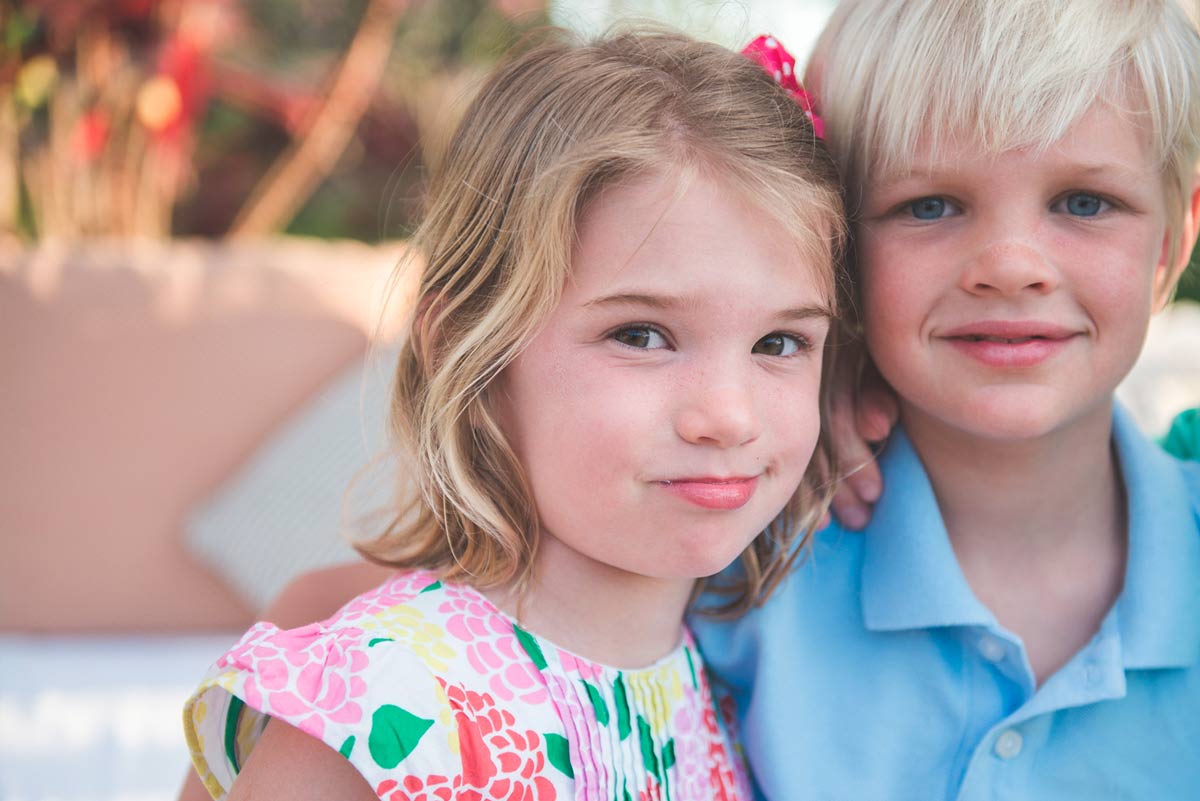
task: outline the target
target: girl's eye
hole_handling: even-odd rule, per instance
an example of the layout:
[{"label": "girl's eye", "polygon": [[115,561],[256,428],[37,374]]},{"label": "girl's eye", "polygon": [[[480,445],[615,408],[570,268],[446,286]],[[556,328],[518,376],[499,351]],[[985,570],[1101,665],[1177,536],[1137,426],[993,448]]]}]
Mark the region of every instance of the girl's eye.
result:
[{"label": "girl's eye", "polygon": [[935,196],[930,196],[918,199],[906,205],[906,208],[913,218],[921,220],[933,220],[954,215],[959,212],[957,206],[944,198]]},{"label": "girl's eye", "polygon": [[648,326],[629,326],[615,331],[609,336],[614,340],[629,347],[641,349],[654,349],[667,347],[667,342],[662,333]]},{"label": "girl's eye", "polygon": [[1056,204],[1061,206],[1066,212],[1074,216],[1087,217],[1095,216],[1107,210],[1112,205],[1098,196],[1084,192],[1076,192],[1068,195]]},{"label": "girl's eye", "polygon": [[790,356],[797,353],[810,351],[811,345],[807,340],[798,336],[782,333],[772,333],[758,340],[753,347],[752,352],[772,356]]}]

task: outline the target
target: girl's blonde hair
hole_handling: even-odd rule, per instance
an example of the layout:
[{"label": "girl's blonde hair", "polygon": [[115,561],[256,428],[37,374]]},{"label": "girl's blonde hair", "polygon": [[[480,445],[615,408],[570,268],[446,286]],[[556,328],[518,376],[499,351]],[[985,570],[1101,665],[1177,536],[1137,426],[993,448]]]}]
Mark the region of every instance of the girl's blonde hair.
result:
[{"label": "girl's blonde hair", "polygon": [[809,67],[809,80],[817,85],[828,143],[855,194],[872,174],[907,170],[920,143],[935,153],[947,136],[967,136],[993,154],[1020,147],[1046,148],[1055,142],[1099,99],[1148,120],[1153,153],[1162,169],[1170,230],[1178,234],[1200,154],[1200,45],[1197,0],[842,0],[818,42]]},{"label": "girl's blonde hair", "polygon": [[[557,304],[568,274],[578,223],[590,200],[605,188],[653,171],[708,175],[762,211],[763,225],[778,225],[790,233],[809,264],[829,265],[818,278],[835,308],[844,223],[837,171],[802,110],[757,64],[724,48],[663,31],[624,32],[583,44],[562,30],[550,30],[525,43],[488,78],[466,111],[432,177],[426,218],[414,241],[425,266],[418,286],[415,316],[396,371],[391,426],[411,460],[419,494],[381,537],[356,547],[375,562],[436,570],[444,577],[488,588],[528,580],[539,540],[538,514],[525,474],[492,411],[488,392],[497,375],[524,349]],[[740,608],[762,599],[782,576],[805,535],[827,506],[828,491],[817,470],[813,469],[780,518],[743,553],[745,575],[730,606]],[[827,436],[823,431],[815,462],[832,465]]]}]

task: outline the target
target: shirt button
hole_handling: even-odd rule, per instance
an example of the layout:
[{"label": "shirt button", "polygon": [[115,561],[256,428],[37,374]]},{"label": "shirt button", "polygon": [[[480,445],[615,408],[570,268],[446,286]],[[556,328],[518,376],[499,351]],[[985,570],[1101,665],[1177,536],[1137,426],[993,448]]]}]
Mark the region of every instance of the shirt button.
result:
[{"label": "shirt button", "polygon": [[978,647],[983,658],[990,662],[997,663],[1003,660],[1006,655],[1006,650],[1002,642],[990,635],[985,635],[979,642]]},{"label": "shirt button", "polygon": [[997,757],[1007,760],[1012,759],[1019,755],[1023,746],[1023,737],[1017,730],[1009,729],[1001,733],[997,739],[994,748],[994,752]]}]

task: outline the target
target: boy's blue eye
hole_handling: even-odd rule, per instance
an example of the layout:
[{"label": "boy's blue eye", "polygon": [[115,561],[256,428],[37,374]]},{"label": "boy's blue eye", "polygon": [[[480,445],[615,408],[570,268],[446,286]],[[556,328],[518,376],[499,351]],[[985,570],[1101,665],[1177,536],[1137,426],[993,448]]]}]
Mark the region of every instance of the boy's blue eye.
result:
[{"label": "boy's blue eye", "polygon": [[933,220],[948,216],[955,211],[955,207],[943,198],[933,196],[918,199],[908,204],[907,208],[914,218],[922,220]]},{"label": "boy's blue eye", "polygon": [[809,350],[810,346],[807,340],[794,335],[777,332],[767,335],[756,342],[752,350],[753,353],[775,356],[788,356]]},{"label": "boy's blue eye", "polygon": [[1086,217],[1094,216],[1104,211],[1109,204],[1101,198],[1092,194],[1081,192],[1069,194],[1064,200],[1065,209],[1070,215]]},{"label": "boy's blue eye", "polygon": [[641,349],[652,349],[666,347],[667,343],[665,337],[658,331],[648,326],[629,326],[615,331],[609,336],[618,342],[629,347]]}]

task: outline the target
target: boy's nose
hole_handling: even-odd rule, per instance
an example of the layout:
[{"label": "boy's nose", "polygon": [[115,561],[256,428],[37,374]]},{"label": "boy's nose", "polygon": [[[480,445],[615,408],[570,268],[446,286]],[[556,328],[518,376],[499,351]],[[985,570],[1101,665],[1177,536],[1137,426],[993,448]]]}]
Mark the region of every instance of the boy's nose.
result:
[{"label": "boy's nose", "polygon": [[995,242],[982,248],[970,259],[961,275],[960,285],[965,291],[975,294],[995,294],[1010,295],[1028,291],[1045,294],[1057,287],[1059,281],[1058,272],[1050,261],[1034,246],[1028,243],[1016,241]]},{"label": "boy's nose", "polygon": [[746,381],[733,376],[717,376],[707,370],[691,377],[692,386],[683,393],[685,400],[676,408],[675,427],[679,436],[687,442],[722,447],[733,447],[753,441],[761,434],[761,426],[752,392]]}]

